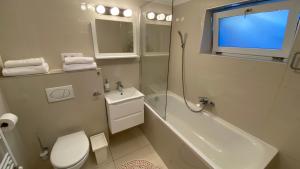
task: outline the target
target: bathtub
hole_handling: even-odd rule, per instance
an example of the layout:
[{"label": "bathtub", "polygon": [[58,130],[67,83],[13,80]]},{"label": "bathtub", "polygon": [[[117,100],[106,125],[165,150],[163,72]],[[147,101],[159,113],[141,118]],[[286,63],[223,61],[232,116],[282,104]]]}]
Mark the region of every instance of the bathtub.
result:
[{"label": "bathtub", "polygon": [[[168,92],[168,102],[167,111],[165,119],[159,116],[159,112],[164,111],[164,104],[166,99],[165,95],[161,94],[149,96],[145,104],[145,124],[142,128],[145,134],[158,152],[169,168],[190,169],[210,168],[217,169],[263,169],[267,166],[277,153],[277,149],[227,122],[215,115],[209,112],[205,112],[196,114],[187,109],[182,98],[172,92]],[[175,154],[179,155],[176,157],[172,158]],[[184,151],[191,151],[189,152],[181,153]],[[182,149],[180,150],[173,150],[175,149]],[[177,144],[173,142],[179,142]]]}]

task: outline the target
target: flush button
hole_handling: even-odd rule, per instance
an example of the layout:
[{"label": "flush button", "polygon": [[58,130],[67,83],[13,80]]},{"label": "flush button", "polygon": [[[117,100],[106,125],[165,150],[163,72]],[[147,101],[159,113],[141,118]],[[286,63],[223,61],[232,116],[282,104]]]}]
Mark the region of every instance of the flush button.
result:
[{"label": "flush button", "polygon": [[69,86],[63,86],[51,88],[47,88],[45,89],[46,91],[47,96],[48,100],[48,102],[56,102],[70,99],[75,97],[74,95],[74,91],[72,85],[67,85]]}]

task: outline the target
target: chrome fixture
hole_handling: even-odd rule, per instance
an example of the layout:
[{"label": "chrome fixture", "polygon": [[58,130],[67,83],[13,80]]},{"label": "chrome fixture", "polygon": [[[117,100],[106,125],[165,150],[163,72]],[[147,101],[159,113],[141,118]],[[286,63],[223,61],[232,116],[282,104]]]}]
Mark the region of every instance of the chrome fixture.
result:
[{"label": "chrome fixture", "polygon": [[103,95],[102,94],[102,93],[98,91],[95,91],[92,95],[96,97],[97,96]]},{"label": "chrome fixture", "polygon": [[121,81],[119,81],[115,84],[117,84],[117,89],[121,94],[122,96],[123,94],[123,90],[124,86],[123,86]]},{"label": "chrome fixture", "polygon": [[36,134],[40,148],[40,158],[44,160],[48,160],[49,158],[49,148],[43,145],[41,140],[39,136],[37,135]]},{"label": "chrome fixture", "polygon": [[200,97],[199,98],[199,102],[203,107],[209,105],[214,106],[215,105],[214,102],[212,102],[209,98],[204,96],[205,97],[202,96]]}]

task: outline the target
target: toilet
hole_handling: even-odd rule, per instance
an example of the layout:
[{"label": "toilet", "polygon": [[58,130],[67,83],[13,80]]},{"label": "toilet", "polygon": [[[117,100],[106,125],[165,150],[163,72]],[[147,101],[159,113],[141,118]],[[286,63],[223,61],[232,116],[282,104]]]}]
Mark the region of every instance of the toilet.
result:
[{"label": "toilet", "polygon": [[80,131],[75,133],[74,133],[57,138],[57,139],[53,147],[51,152],[50,159],[52,165],[54,169],[80,169],[86,161],[88,157],[89,151],[89,141],[84,131]]}]

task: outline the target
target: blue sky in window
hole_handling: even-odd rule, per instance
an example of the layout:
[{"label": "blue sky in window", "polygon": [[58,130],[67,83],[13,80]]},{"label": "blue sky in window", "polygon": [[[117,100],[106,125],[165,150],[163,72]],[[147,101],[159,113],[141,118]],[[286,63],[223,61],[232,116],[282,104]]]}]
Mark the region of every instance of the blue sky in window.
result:
[{"label": "blue sky in window", "polygon": [[245,48],[268,49],[274,49],[278,50],[282,49],[282,45],[283,45],[288,18],[289,10],[277,10],[279,11],[264,12],[245,15],[228,17],[219,19],[219,47],[232,47]]}]

